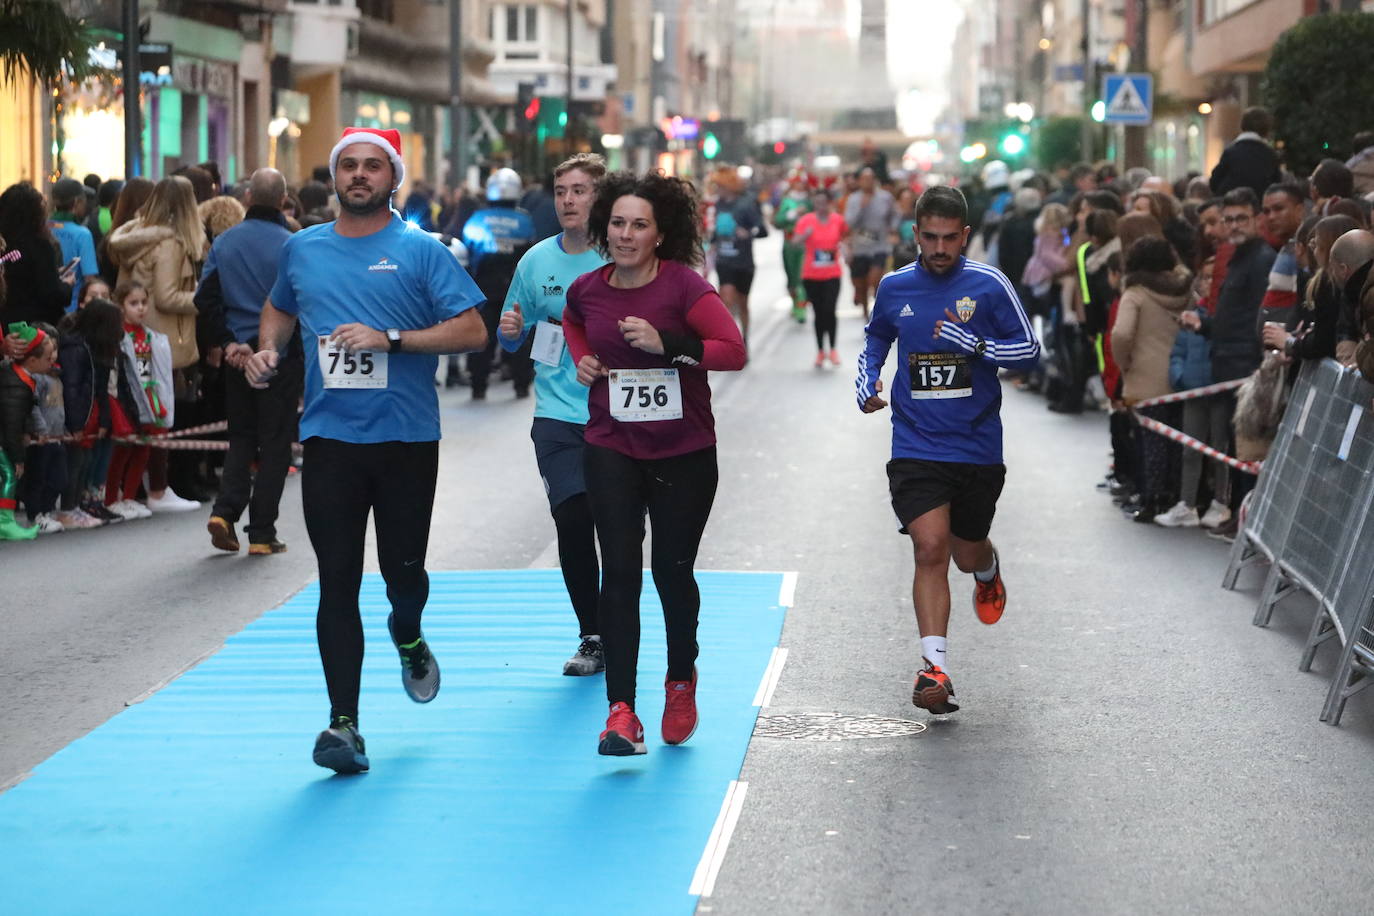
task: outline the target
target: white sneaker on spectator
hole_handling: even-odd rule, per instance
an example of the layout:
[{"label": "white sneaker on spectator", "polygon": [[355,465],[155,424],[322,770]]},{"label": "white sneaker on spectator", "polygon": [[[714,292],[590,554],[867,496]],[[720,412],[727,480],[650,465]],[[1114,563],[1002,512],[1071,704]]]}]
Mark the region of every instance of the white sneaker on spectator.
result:
[{"label": "white sneaker on spectator", "polygon": [[1209,507],[1200,520],[1200,526],[1211,529],[1221,526],[1231,519],[1232,513],[1228,506],[1216,500],[1212,500]]},{"label": "white sneaker on spectator", "polygon": [[1164,513],[1156,515],[1153,520],[1158,525],[1169,528],[1184,527],[1198,527],[1199,523],[1198,515],[1195,507],[1189,505],[1184,501],[1180,501]]},{"label": "white sneaker on spectator", "polygon": [[131,500],[122,500],[106,506],[108,510],[118,515],[127,520],[139,519],[144,517],[144,511]]},{"label": "white sneaker on spectator", "polygon": [[153,512],[179,512],[197,510],[201,508],[201,503],[183,498],[178,495],[169,486],[160,500],[149,495],[147,501],[147,509]]},{"label": "white sneaker on spectator", "polygon": [[65,529],[85,529],[103,526],[104,522],[89,515],[77,508],[67,512],[58,512],[53,516],[57,521],[61,522]]},{"label": "white sneaker on spectator", "polygon": [[39,535],[59,533],[65,530],[65,526],[50,514],[44,513],[37,513],[33,519],[33,525],[38,528]]}]

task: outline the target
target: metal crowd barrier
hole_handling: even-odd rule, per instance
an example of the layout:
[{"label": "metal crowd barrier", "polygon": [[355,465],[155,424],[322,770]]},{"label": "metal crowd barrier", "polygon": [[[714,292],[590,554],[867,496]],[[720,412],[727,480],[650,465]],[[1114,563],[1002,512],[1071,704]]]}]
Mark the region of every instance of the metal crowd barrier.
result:
[{"label": "metal crowd barrier", "polygon": [[1316,599],[1317,607],[1299,667],[1308,671],[1319,646],[1335,636],[1344,651],[1321,718],[1338,720],[1345,698],[1369,683],[1361,678],[1374,672],[1374,490],[1374,388],[1359,375],[1329,360],[1304,367],[1296,384],[1271,451],[1265,461],[1223,579],[1223,587],[1234,588],[1242,568],[1266,560],[1270,563],[1253,622],[1261,627],[1268,624],[1275,604],[1299,590]]}]

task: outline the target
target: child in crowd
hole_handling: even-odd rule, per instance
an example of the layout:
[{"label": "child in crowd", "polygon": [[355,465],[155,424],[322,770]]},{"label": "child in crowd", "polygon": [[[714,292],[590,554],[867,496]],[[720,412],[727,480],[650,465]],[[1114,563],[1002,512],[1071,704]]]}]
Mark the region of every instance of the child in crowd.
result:
[{"label": "child in crowd", "polygon": [[98,298],[108,300],[111,296],[111,290],[105,279],[100,274],[92,274],[83,278],[77,294],[77,309],[83,308],[91,301]]},{"label": "child in crowd", "polygon": [[66,485],[66,460],[64,447],[59,440],[66,434],[62,383],[55,370],[58,348],[58,338],[56,328],[37,321],[33,326],[45,336],[44,352],[24,367],[32,379],[35,401],[30,424],[31,439],[25,457],[25,474],[20,484],[20,497],[32,525],[40,535],[61,532],[65,526],[55,517],[58,501]]},{"label": "child in crowd", "polygon": [[[1198,511],[1204,462],[1203,453],[1187,447],[1182,454],[1180,501],[1166,512],[1155,517],[1155,523],[1165,527],[1217,527],[1230,519],[1231,513],[1228,507],[1229,474],[1226,465],[1217,464],[1213,479],[1214,497],[1203,514]],[[1169,373],[1171,387],[1177,392],[1212,385],[1210,340],[1196,332],[1180,327],[1170,358]],[[1229,438],[1229,408],[1224,396],[1203,397],[1183,401],[1182,432],[1225,453]],[[1210,257],[1201,266],[1194,282],[1195,309],[1203,314],[1214,310],[1214,304],[1208,301],[1215,261]]]},{"label": "child in crowd", "polygon": [[53,341],[42,331],[23,322],[9,325],[8,332],[22,340],[19,358],[0,368],[0,540],[29,540],[37,536],[39,528],[21,526],[15,517],[19,482],[25,473],[26,433],[35,401],[34,372],[44,372],[51,368],[55,352]]},{"label": "child in crowd", "polygon": [[[115,294],[123,319],[117,386],[118,396],[112,404],[115,425],[119,427],[119,414],[124,413],[129,426],[148,435],[171,426],[172,415],[171,352],[168,337],[144,325],[149,306],[148,290],[139,282],[127,281],[117,285]],[[152,512],[136,499],[151,451],[150,445],[121,443],[114,447],[105,486],[105,505],[111,511],[128,518],[150,517]]]},{"label": "child in crowd", "polygon": [[68,482],[58,520],[70,528],[69,519],[77,522],[76,527],[91,527],[80,520],[88,517],[104,524],[124,518],[107,510],[98,494],[103,487],[109,460],[113,422],[109,393],[112,371],[118,364],[123,330],[120,310],[109,300],[96,298],[63,319],[60,357],[67,431],[78,438],[67,446]]}]

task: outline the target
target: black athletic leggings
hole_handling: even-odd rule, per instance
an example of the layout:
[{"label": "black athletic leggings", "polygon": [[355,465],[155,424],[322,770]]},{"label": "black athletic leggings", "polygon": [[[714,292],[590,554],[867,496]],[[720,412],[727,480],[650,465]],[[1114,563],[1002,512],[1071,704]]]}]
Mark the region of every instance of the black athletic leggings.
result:
[{"label": "black athletic leggings", "polygon": [[696,638],[700,596],[694,576],[695,557],[711,510],[718,479],[715,446],[669,459],[637,460],[613,450],[588,444],[585,456],[585,476],[602,555],[602,579],[598,620],[606,658],[606,688],[608,701],[634,704],[640,636],[639,598],[642,584],[644,520],[646,508],[654,533],[650,566],[664,612],[669,680],[691,680],[698,649]]},{"label": "black athletic leggings", "polygon": [[825,339],[828,334],[831,349],[835,348],[835,343],[837,326],[836,305],[840,288],[839,277],[827,280],[803,280],[807,296],[813,307],[814,313],[814,330],[819,350],[826,350]]},{"label": "black athletic leggings", "polygon": [[578,621],[580,636],[598,635],[598,607],[600,579],[600,569],[595,543],[594,519],[586,493],[578,493],[561,502],[552,512],[557,535],[559,563],[568,593]]},{"label": "black athletic leggings", "polygon": [[424,565],[438,469],[438,442],[358,444],[313,437],[305,440],[302,497],[307,530],[317,557],[320,584],[317,635],[331,706],[331,716],[358,718],[358,695],[364,648],[359,602],[368,514],[373,514],[379,564],[394,615],[395,637],[404,644],[420,636],[420,621],[430,588]]}]

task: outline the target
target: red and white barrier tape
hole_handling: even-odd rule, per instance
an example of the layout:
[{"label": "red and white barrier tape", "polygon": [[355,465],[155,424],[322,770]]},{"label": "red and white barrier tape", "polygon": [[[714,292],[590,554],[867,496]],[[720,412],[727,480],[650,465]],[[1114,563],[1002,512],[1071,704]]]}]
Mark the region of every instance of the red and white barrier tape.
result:
[{"label": "red and white barrier tape", "polygon": [[1217,450],[1198,440],[1176,429],[1156,420],[1134,413],[1135,420],[1143,427],[1166,437],[1187,447],[1201,452],[1205,455],[1222,462],[1243,472],[1258,475],[1261,466],[1259,462],[1242,461]]},{"label": "red and white barrier tape", "polygon": [[1176,392],[1166,395],[1136,402],[1133,406],[1139,408],[1179,402],[1192,399],[1206,397],[1238,388],[1245,383],[1245,379],[1238,379],[1229,381],[1217,383],[1199,388]]}]

